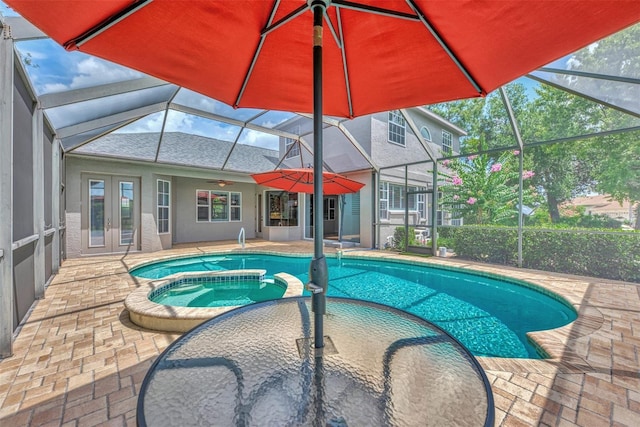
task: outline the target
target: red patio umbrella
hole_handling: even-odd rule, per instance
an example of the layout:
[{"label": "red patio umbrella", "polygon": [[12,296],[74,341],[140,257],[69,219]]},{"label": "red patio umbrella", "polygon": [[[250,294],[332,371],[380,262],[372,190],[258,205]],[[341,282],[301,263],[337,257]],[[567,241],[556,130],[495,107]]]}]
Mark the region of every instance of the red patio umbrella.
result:
[{"label": "red patio umbrella", "polygon": [[[310,168],[300,168],[296,169],[282,169],[250,175],[259,184],[291,192],[297,192],[313,194],[314,190],[314,170]],[[338,174],[329,172],[322,172],[323,188],[323,194],[328,195],[338,195],[357,192],[365,185]]]},{"label": "red patio umbrella", "polygon": [[[15,10],[69,50],[78,49],[133,68],[215,98],[235,107],[251,107],[314,113],[314,217],[319,218],[322,204],[322,114],[350,117],[381,111],[484,95],[522,75],[640,20],[640,1],[636,0],[530,0],[352,0],[213,0],[207,1],[147,0],[113,0],[96,2],[92,0],[61,0],[57,1],[5,0]],[[323,252],[323,223],[317,220],[314,225],[314,257],[310,270],[316,347],[323,347],[322,315],[325,311],[325,295],[328,284],[328,274]]]},{"label": "red patio umbrella", "polygon": [[198,1],[150,0],[59,0],[55,1],[5,0],[15,10],[69,50],[77,49],[127,66],[196,91],[237,107],[251,107],[309,113],[319,110],[313,104],[312,14],[309,4],[318,4],[324,17],[323,63],[324,95],[322,112],[327,115],[347,117],[400,108],[484,95],[522,75],[640,20],[640,3],[636,0],[476,0],[332,0],[204,0]]}]

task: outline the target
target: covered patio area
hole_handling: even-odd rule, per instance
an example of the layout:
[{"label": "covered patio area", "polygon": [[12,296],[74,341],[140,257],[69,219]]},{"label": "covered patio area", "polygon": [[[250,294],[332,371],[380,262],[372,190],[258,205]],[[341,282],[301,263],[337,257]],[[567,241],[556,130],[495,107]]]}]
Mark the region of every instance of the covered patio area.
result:
[{"label": "covered patio area", "polygon": [[[146,261],[179,255],[190,255],[218,251],[239,250],[237,242],[222,242],[178,245],[174,249],[153,253],[88,257],[67,260],[18,330],[13,355],[0,361],[0,424],[15,426],[57,425],[80,426],[106,425],[113,426],[135,425],[135,409],[141,383],[153,360],[180,335],[141,329],[130,322],[123,301],[141,282],[127,273],[131,267]],[[547,425],[552,426],[574,425],[587,426],[611,425],[622,426],[638,425],[640,418],[640,361],[635,350],[640,342],[640,288],[637,284],[472,263],[449,259],[410,257],[416,263],[442,264],[509,276],[534,283],[560,294],[572,303],[579,313],[578,320],[558,330],[535,333],[535,337],[554,357],[544,360],[488,358],[478,357],[491,383],[495,399],[496,425],[513,426]],[[248,240],[245,250],[312,254],[312,242],[275,242]],[[343,254],[376,257],[409,257],[385,251],[352,251]]]}]

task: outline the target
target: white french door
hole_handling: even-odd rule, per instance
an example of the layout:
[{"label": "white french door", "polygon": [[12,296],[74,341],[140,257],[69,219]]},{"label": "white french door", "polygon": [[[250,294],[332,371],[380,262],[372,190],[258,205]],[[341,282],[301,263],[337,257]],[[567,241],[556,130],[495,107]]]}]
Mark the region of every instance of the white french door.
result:
[{"label": "white french door", "polygon": [[131,177],[96,175],[84,174],[83,179],[83,246],[83,253],[109,253],[139,250],[140,196],[139,191],[139,178]]}]

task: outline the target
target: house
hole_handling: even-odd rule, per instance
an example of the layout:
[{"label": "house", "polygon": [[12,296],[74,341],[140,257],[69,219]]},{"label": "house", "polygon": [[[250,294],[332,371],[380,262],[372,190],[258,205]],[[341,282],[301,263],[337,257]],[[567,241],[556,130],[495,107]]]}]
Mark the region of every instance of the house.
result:
[{"label": "house", "polygon": [[[279,241],[313,239],[312,198],[309,194],[288,193],[255,184],[248,174],[283,167],[301,167],[312,163],[313,157],[307,140],[313,137],[304,131],[309,121],[307,117],[296,115],[276,127],[288,135],[305,135],[296,138],[280,137],[278,150],[259,147],[179,132],[149,133],[109,133],[66,154],[66,188],[75,190],[66,192],[66,256],[75,257],[89,254],[169,249],[175,243],[237,239],[242,229],[247,239],[260,238]],[[325,239],[336,239],[367,247],[380,247],[397,226],[403,226],[406,202],[411,224],[425,226],[430,223],[429,194],[425,192],[433,180],[427,149],[453,153],[459,151],[459,138],[464,132],[424,108],[407,109],[410,120],[420,129],[421,142],[407,125],[403,115],[397,111],[378,113],[342,122],[339,126],[328,126],[324,134],[326,168],[366,184],[355,194],[325,196],[323,208]],[[404,195],[405,174],[404,163],[422,162],[407,168],[408,197]]]},{"label": "house", "polygon": [[631,205],[628,200],[624,200],[622,204],[614,200],[609,195],[589,195],[591,196],[578,197],[574,198],[565,204],[566,207],[573,207],[584,206],[586,215],[603,215],[624,223],[635,224],[635,205]]}]

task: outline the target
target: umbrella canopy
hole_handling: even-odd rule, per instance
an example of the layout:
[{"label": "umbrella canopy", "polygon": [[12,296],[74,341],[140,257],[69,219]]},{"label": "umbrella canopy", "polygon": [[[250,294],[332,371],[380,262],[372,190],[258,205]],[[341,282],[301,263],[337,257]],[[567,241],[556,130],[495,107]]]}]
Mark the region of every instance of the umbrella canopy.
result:
[{"label": "umbrella canopy", "polygon": [[[640,20],[640,2],[636,0],[541,1],[511,0],[482,1],[440,0],[333,0],[324,14],[323,73],[324,115],[347,117],[456,99],[482,96],[522,75]],[[236,107],[250,107],[309,113],[313,111],[312,74],[312,15],[308,0],[235,0],[201,1],[61,0],[57,1],[5,0],[15,10],[69,50],[77,49],[116,62],[188,88]]]},{"label": "umbrella canopy", "polygon": [[[309,168],[301,168],[297,169],[281,169],[262,173],[252,174],[252,178],[259,184],[291,192],[298,192],[310,194],[314,194],[314,170]],[[328,195],[337,195],[357,192],[365,185],[338,174],[329,172],[322,172],[323,186],[323,194]]]}]

